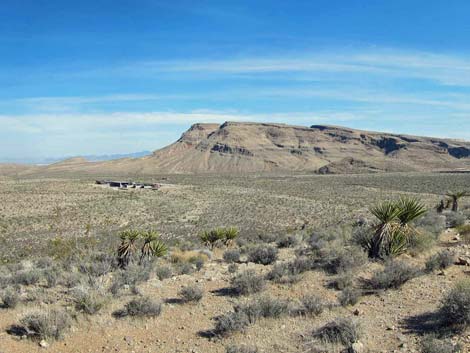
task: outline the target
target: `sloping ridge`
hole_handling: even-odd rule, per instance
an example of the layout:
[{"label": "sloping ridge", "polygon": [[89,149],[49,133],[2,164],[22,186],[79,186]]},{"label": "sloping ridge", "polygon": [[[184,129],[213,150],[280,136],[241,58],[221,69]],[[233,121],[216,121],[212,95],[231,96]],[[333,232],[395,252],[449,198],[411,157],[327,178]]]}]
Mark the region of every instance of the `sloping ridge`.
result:
[{"label": "sloping ridge", "polygon": [[98,174],[208,173],[232,173],[294,171],[305,171],[325,173],[348,173],[414,171],[435,171],[465,169],[470,169],[470,142],[457,140],[364,131],[342,127],[325,125],[314,125],[309,127],[267,123],[226,122],[222,125],[214,124],[193,124],[176,142],[155,152],[151,155],[139,158],[127,158],[104,162],[88,162],[81,159],[75,159],[53,164],[42,168],[42,172],[56,173],[71,172],[82,172]]}]

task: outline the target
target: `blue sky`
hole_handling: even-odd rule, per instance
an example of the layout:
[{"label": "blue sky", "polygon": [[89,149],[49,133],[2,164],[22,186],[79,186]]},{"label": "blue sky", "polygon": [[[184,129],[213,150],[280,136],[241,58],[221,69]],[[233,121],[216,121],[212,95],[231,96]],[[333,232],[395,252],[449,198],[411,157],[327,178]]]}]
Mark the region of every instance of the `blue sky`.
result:
[{"label": "blue sky", "polygon": [[223,122],[227,120],[277,122],[304,125],[322,123],[393,132],[470,139],[470,20],[470,2],[463,0],[437,1],[406,0],[240,1],[62,0],[3,0],[0,9],[0,147],[0,161],[7,161],[78,155],[125,153],[159,148],[173,141],[194,122]]}]

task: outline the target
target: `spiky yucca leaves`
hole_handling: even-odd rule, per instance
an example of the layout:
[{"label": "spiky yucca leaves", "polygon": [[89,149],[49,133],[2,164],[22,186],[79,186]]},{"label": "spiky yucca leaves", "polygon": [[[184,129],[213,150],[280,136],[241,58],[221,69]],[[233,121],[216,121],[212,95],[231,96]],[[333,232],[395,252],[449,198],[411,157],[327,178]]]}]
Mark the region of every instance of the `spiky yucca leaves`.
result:
[{"label": "spiky yucca leaves", "polygon": [[200,238],[203,243],[207,246],[211,248],[213,248],[218,244],[223,241],[225,236],[225,232],[223,228],[216,228],[216,229],[205,231],[200,234]]},{"label": "spiky yucca leaves", "polygon": [[239,234],[239,230],[235,227],[229,227],[224,230],[224,241],[225,245],[229,246],[233,244],[233,241],[237,238]]},{"label": "spiky yucca leaves", "polygon": [[449,203],[452,203],[452,211],[457,212],[459,207],[458,205],[459,199],[463,197],[470,196],[470,192],[466,191],[461,191],[457,192],[449,192],[445,195],[448,197],[449,197]]},{"label": "spiky yucca leaves", "polygon": [[133,257],[136,251],[136,242],[140,236],[140,232],[133,230],[127,230],[120,233],[121,243],[118,249],[118,265],[122,268],[126,268],[129,264],[129,263],[133,261]]},{"label": "spiky yucca leaves", "polygon": [[155,240],[150,244],[151,254],[154,257],[162,257],[166,255],[168,251],[168,249],[167,245],[160,240]]},{"label": "spiky yucca leaves", "polygon": [[422,216],[426,212],[426,208],[418,199],[405,197],[401,197],[398,201],[387,201],[371,209],[371,213],[379,220],[375,228],[375,232],[370,244],[369,255],[376,258],[383,258],[389,256],[395,256],[405,252],[409,243],[411,237],[417,234],[416,229],[410,223]]},{"label": "spiky yucca leaves", "polygon": [[145,260],[150,261],[150,259],[153,255],[154,253],[152,247],[153,244],[160,238],[160,234],[157,232],[153,230],[147,230],[149,231],[145,231],[141,232],[141,238],[142,238],[144,242],[141,249],[140,254],[140,263],[142,264]]}]

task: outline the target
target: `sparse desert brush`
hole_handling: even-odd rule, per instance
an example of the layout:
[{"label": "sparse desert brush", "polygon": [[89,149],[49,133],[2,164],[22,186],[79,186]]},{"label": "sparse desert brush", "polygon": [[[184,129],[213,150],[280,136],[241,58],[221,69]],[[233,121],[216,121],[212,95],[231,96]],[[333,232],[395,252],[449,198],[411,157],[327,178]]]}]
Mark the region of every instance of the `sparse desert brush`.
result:
[{"label": "sparse desert brush", "polygon": [[20,294],[18,290],[14,288],[10,287],[7,288],[2,291],[1,296],[1,307],[6,308],[15,308],[18,304],[20,301]]},{"label": "sparse desert brush", "polygon": [[218,316],[214,318],[215,323],[215,327],[213,331],[215,335],[222,336],[227,336],[236,332],[243,331],[250,323],[248,318],[244,312],[238,311],[232,311],[225,314]]},{"label": "sparse desert brush", "polygon": [[421,344],[421,353],[457,353],[461,352],[461,346],[457,344],[453,344],[450,340],[440,339],[432,335],[427,335],[422,339]]},{"label": "sparse desert brush", "polygon": [[405,283],[410,280],[418,276],[420,273],[419,269],[418,269],[413,266],[401,261],[394,260],[390,260],[385,263],[384,269],[379,271],[375,272],[370,280],[366,281],[367,285],[367,288],[377,290],[396,289],[400,287]]},{"label": "sparse desert brush", "polygon": [[194,302],[198,302],[202,299],[204,295],[204,291],[203,290],[200,286],[193,285],[189,285],[184,287],[179,291],[179,293],[181,300],[185,303]]},{"label": "sparse desert brush", "polygon": [[163,280],[171,277],[172,275],[172,271],[171,267],[163,265],[161,265],[157,267],[156,266],[155,273],[159,280]]},{"label": "sparse desert brush", "polygon": [[358,302],[362,294],[360,290],[353,287],[345,287],[341,292],[338,297],[338,300],[341,306],[345,306],[354,305]]},{"label": "sparse desert brush", "polygon": [[431,210],[430,210],[424,214],[424,216],[414,221],[414,225],[420,230],[432,234],[436,238],[445,230],[446,226],[446,219],[445,215],[436,212]]},{"label": "sparse desert brush", "polygon": [[27,270],[23,270],[15,274],[11,279],[12,284],[20,284],[28,286],[29,285],[34,285],[38,283],[43,277],[43,272],[42,270],[34,269],[31,269]]},{"label": "sparse desert brush", "polygon": [[175,249],[171,252],[170,257],[170,263],[176,263],[174,264],[187,262],[190,263],[194,262],[196,259],[200,259],[205,262],[209,260],[209,256],[205,253],[197,250],[183,251],[179,249]]},{"label": "sparse desert brush", "polygon": [[277,260],[278,253],[278,249],[272,246],[268,245],[260,245],[251,249],[248,254],[248,261],[251,262],[264,265],[268,265],[271,264]]},{"label": "sparse desert brush", "polygon": [[442,214],[446,217],[446,226],[449,228],[454,228],[459,227],[465,224],[467,218],[464,214],[460,212],[447,211]]},{"label": "sparse desert brush", "polygon": [[347,272],[342,272],[337,275],[331,282],[331,286],[335,288],[335,289],[342,290],[348,287],[352,287],[354,285],[355,277],[352,271],[345,271]]},{"label": "sparse desert brush", "polygon": [[318,258],[318,265],[330,273],[336,274],[351,271],[360,267],[367,263],[367,254],[360,248],[356,246],[349,246],[345,247],[339,243],[334,242],[334,246],[327,247],[323,252],[322,257]]},{"label": "sparse desert brush", "polygon": [[162,310],[162,303],[147,296],[141,296],[143,297],[138,297],[132,300],[125,305],[124,309],[115,312],[114,315],[116,317],[123,317],[127,316],[138,317],[156,317],[160,315]]},{"label": "sparse desert brush", "polygon": [[296,235],[292,234],[285,234],[287,235],[280,236],[276,241],[277,246],[280,248],[289,248],[294,247],[300,243],[300,237]]},{"label": "sparse desert brush", "polygon": [[440,313],[442,320],[451,325],[463,325],[464,327],[468,327],[470,323],[470,280],[465,280],[456,284],[444,298],[442,299]]},{"label": "sparse desert brush", "polygon": [[258,353],[258,348],[254,346],[242,345],[231,345],[226,347],[225,348],[225,353]]},{"label": "sparse desert brush", "polygon": [[252,299],[250,302],[239,305],[235,307],[235,311],[244,313],[247,316],[250,323],[253,324],[261,318],[276,318],[289,313],[289,302],[285,300],[269,296],[264,296]]},{"label": "sparse desert brush", "polygon": [[149,280],[152,269],[152,265],[140,266],[134,264],[130,264],[126,269],[117,271],[113,273],[113,280],[109,290],[113,295],[117,296],[122,288],[126,286],[130,287],[134,286],[138,284]]},{"label": "sparse desert brush", "polygon": [[231,281],[231,287],[234,292],[239,295],[247,295],[255,293],[262,291],[265,287],[265,281],[263,276],[259,275],[253,270],[247,270],[234,276]]},{"label": "sparse desert brush", "polygon": [[352,319],[348,318],[338,318],[333,321],[328,323],[314,332],[312,337],[326,344],[341,344],[348,347],[359,340],[362,334],[362,330],[358,322]]},{"label": "sparse desert brush", "polygon": [[107,297],[100,291],[84,287],[78,287],[73,292],[73,300],[75,304],[75,309],[80,312],[82,312],[89,315],[93,315],[97,313],[106,305]]},{"label": "sparse desert brush", "polygon": [[463,240],[468,243],[470,242],[470,224],[465,224],[460,226],[456,229],[457,231],[460,235]]},{"label": "sparse desert brush", "polygon": [[313,316],[317,316],[321,314],[325,310],[326,306],[325,302],[322,299],[315,295],[304,295],[300,300],[299,304],[291,309],[291,314],[296,315]]},{"label": "sparse desert brush", "polygon": [[24,328],[30,337],[37,337],[41,339],[61,339],[66,331],[70,328],[72,320],[69,314],[65,311],[61,309],[51,309],[47,310],[40,310],[29,313],[25,315],[20,319],[20,323]]},{"label": "sparse desert brush", "polygon": [[234,263],[231,263],[228,267],[228,272],[232,274],[236,273],[238,270],[238,264]]},{"label": "sparse desert brush", "polygon": [[229,249],[224,252],[223,257],[224,261],[229,263],[233,263],[241,261],[240,260],[240,250],[238,249]]},{"label": "sparse desert brush", "polygon": [[455,255],[451,252],[447,250],[443,250],[433,255],[426,261],[425,268],[427,272],[433,272],[431,271],[441,270],[445,269],[449,267],[454,263],[455,259]]}]

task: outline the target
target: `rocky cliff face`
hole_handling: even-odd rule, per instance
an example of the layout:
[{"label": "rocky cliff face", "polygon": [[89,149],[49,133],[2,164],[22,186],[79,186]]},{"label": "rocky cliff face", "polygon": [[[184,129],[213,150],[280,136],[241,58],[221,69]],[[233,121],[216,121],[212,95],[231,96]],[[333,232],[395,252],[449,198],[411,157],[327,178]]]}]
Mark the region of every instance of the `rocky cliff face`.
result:
[{"label": "rocky cliff face", "polygon": [[221,125],[215,124],[194,124],[174,143],[142,158],[126,159],[103,162],[58,163],[44,168],[43,171],[61,172],[65,171],[120,174],[129,173],[230,173],[304,171],[308,172],[335,173],[391,172],[400,171],[432,171],[470,169],[470,142],[385,133],[363,131],[342,127],[323,125],[315,125],[308,127],[279,124],[227,122]]}]

